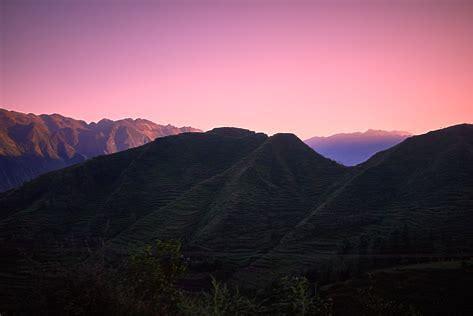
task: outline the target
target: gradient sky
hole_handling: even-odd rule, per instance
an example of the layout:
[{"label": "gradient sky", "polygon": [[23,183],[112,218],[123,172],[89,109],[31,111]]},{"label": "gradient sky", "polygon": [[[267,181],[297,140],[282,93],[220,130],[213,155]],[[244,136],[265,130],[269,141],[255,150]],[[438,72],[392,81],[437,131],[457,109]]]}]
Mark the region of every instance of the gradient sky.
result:
[{"label": "gradient sky", "polygon": [[106,118],[142,117],[161,123],[194,126],[205,130],[218,126],[236,126],[269,133],[292,132],[302,138],[368,129],[404,130],[419,133],[463,122],[473,123],[473,6],[466,1],[365,1],[216,1],[79,1],[67,0],[45,1],[1,0],[0,107],[23,112],[56,113],[90,121]]}]

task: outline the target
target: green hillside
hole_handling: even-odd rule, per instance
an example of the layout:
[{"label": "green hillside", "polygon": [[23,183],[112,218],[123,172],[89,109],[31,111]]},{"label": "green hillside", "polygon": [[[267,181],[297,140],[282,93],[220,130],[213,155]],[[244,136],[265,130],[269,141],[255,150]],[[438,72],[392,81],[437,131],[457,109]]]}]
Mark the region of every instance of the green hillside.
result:
[{"label": "green hillside", "polygon": [[[310,215],[298,223],[297,227],[285,236],[280,244],[250,267],[250,274],[267,269],[283,272],[317,270],[322,274],[337,268],[341,274],[349,274],[375,266],[398,263],[400,259],[414,256],[423,259],[440,255],[453,257],[472,254],[473,248],[473,199],[473,126],[464,124],[409,138],[397,146],[376,155],[364,164],[352,170],[352,175],[319,206],[311,210]],[[241,277],[249,277],[244,270]]]},{"label": "green hillside", "polygon": [[278,274],[305,274],[314,281],[327,282],[350,277],[371,269],[413,261],[424,261],[440,257],[467,257],[473,252],[473,125],[460,125],[410,138],[389,150],[379,153],[362,165],[351,168],[344,167],[317,154],[292,134],[279,134],[269,137],[263,134],[235,128],[219,128],[206,133],[189,133],[161,138],[144,146],[107,156],[101,156],[77,165],[41,176],[18,189],[0,194],[0,255],[4,258],[0,263],[0,301],[28,289],[38,267],[53,271],[58,263],[67,265],[94,259],[102,253],[112,265],[135,248],[159,240],[180,239],[183,243],[184,254],[190,261],[219,262],[219,266],[231,271],[225,276],[245,287],[265,284]]},{"label": "green hillside", "polygon": [[110,242],[111,249],[121,251],[131,245],[149,242],[155,239],[183,239],[189,254],[219,257],[223,260],[233,262],[241,266],[247,264],[276,245],[282,236],[287,233],[308,214],[308,210],[318,204],[331,189],[336,180],[346,173],[345,168],[316,154],[292,134],[277,134],[269,138],[256,149],[224,172],[198,184],[179,198],[161,208],[154,209],[151,213],[138,221]]},{"label": "green hillside", "polygon": [[251,152],[267,139],[267,135],[240,130],[238,134],[230,135],[216,131],[206,134],[192,133],[162,138],[144,146],[112,155],[99,157],[78,165],[44,175],[28,183],[19,189],[6,192],[0,196],[0,230],[1,252],[7,254],[2,262],[2,275],[8,280],[0,282],[3,287],[18,286],[16,280],[20,271],[26,281],[31,268],[30,264],[23,264],[26,257],[31,261],[42,263],[61,261],[77,261],[83,259],[109,239],[152,211],[168,204],[197,184],[224,171],[240,159]]}]

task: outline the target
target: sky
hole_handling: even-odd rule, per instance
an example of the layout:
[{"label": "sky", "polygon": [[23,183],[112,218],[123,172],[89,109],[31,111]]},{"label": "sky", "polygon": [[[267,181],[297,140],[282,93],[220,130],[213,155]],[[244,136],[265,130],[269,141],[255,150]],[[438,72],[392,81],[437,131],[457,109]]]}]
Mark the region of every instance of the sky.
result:
[{"label": "sky", "polygon": [[60,114],[88,121],[141,117],[162,124],[193,126],[205,130],[220,126],[235,126],[268,133],[291,132],[302,138],[373,129],[410,131],[417,134],[459,123],[473,123],[473,1],[341,1],[280,1],[258,0],[197,1],[43,0],[0,0],[0,107],[23,112]]}]

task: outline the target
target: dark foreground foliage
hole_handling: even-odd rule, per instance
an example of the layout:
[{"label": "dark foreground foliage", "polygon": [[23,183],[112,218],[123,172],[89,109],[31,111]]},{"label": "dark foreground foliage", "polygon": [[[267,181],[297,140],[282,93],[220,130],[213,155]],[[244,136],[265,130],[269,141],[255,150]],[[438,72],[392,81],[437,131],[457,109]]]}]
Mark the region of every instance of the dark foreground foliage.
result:
[{"label": "dark foreground foliage", "polygon": [[[21,303],[15,313],[41,315],[228,315],[333,315],[337,309],[332,300],[327,294],[316,295],[315,286],[304,277],[285,277],[275,280],[270,286],[255,293],[242,293],[239,289],[220,282],[213,278],[209,290],[200,292],[189,292],[181,289],[178,282],[185,274],[188,263],[186,258],[182,256],[180,243],[175,241],[158,241],[153,245],[147,246],[133,253],[119,266],[110,267],[101,260],[77,266],[75,270],[57,270],[54,274],[40,273],[33,291],[29,297],[21,298]],[[352,297],[356,297],[356,314],[371,315],[420,315],[419,311],[408,304],[403,304],[374,292],[370,287],[357,292]]]},{"label": "dark foreground foliage", "polygon": [[333,315],[471,315],[473,311],[473,293],[470,288],[473,281],[473,260],[463,259],[465,260],[449,260],[401,266],[373,271],[362,276],[343,282],[339,282],[322,287],[319,292],[322,297],[330,297],[333,302]]},{"label": "dark foreground foliage", "polygon": [[212,285],[208,292],[192,293],[181,290],[176,284],[186,271],[186,260],[181,253],[180,243],[175,241],[158,241],[153,245],[147,246],[131,254],[126,261],[118,268],[107,267],[103,262],[78,266],[75,270],[64,270],[51,275],[40,275],[31,296],[25,299],[21,307],[21,313],[31,314],[92,315],[254,315],[331,315],[331,300],[322,301],[314,292],[306,278],[290,277],[283,278],[262,293],[250,297],[240,292],[238,288],[230,287],[212,278]]}]

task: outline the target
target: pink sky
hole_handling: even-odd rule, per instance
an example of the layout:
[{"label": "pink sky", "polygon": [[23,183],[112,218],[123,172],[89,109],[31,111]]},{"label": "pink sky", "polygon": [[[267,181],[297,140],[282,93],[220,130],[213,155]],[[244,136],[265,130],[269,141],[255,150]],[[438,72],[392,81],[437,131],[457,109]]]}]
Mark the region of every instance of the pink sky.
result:
[{"label": "pink sky", "polygon": [[416,1],[402,1],[387,5],[380,1],[335,1],[337,5],[328,5],[321,2],[247,1],[186,1],[168,2],[112,1],[7,1],[1,1],[0,107],[23,112],[44,113],[57,113],[93,122],[102,118],[143,117],[162,124],[189,125],[206,130],[219,126],[236,126],[269,133],[292,132],[303,138],[369,129],[402,130],[419,133],[463,122],[473,123],[473,6],[454,1]]}]

